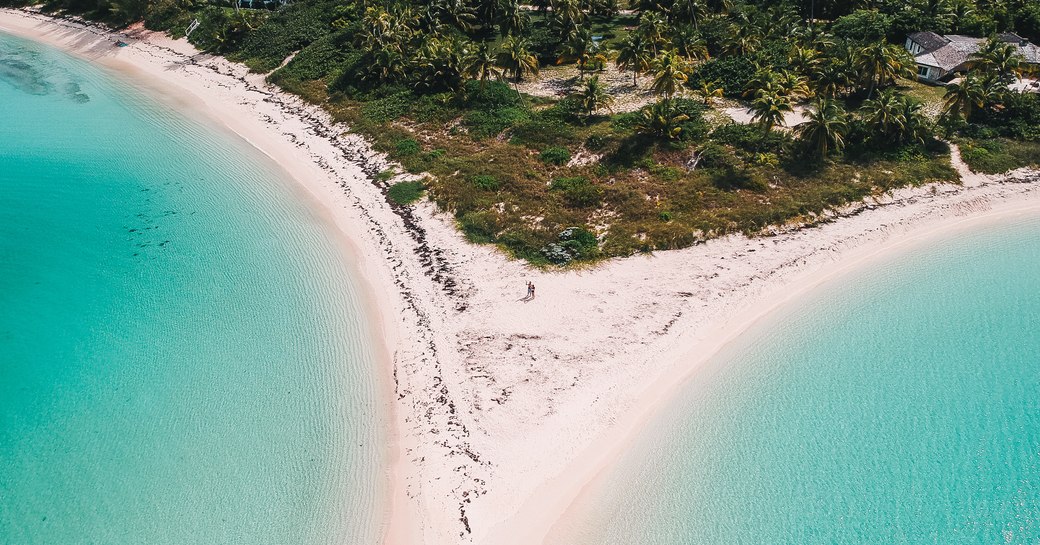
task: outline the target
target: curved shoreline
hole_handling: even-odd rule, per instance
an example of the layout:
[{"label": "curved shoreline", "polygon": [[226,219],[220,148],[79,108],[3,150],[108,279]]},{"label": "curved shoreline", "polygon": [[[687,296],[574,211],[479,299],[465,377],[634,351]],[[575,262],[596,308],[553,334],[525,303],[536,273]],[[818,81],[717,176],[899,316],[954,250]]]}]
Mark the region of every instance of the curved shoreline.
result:
[{"label": "curved shoreline", "polygon": [[[386,327],[383,308],[390,308],[385,292],[376,288],[383,282],[380,268],[371,266],[372,255],[362,250],[362,242],[351,237],[358,227],[344,225],[344,217],[336,215],[321,184],[313,170],[316,165],[293,157],[286,152],[284,144],[264,133],[267,127],[250,126],[250,122],[261,121],[250,116],[236,117],[236,111],[223,109],[222,97],[214,93],[199,92],[205,88],[193,87],[175,76],[176,72],[164,74],[165,66],[137,58],[128,59],[111,56],[101,47],[110,46],[109,31],[97,26],[14,10],[0,9],[0,31],[55,47],[115,72],[125,81],[137,87],[154,99],[201,123],[244,143],[264,155],[280,172],[278,177],[289,182],[286,187],[297,195],[337,233],[336,242],[346,258],[340,261],[350,270],[350,276],[358,285],[358,295],[368,318],[364,324],[372,352],[376,356],[379,370],[375,374],[382,399],[389,400],[393,398],[392,356],[390,347],[394,346],[395,329]],[[385,414],[379,425],[386,426],[385,435],[391,443],[383,446],[385,467],[396,473],[401,465],[396,449],[394,418],[392,414]],[[393,499],[386,497],[384,512],[392,510]],[[391,413],[393,402],[387,401],[384,413]],[[385,493],[389,493],[396,487],[390,483]],[[392,474],[389,479],[392,483],[397,478]],[[161,84],[173,85],[174,90]],[[263,92],[257,84],[256,92]]]},{"label": "curved shoreline", "polygon": [[615,437],[601,445],[590,446],[589,453],[599,451],[605,459],[604,463],[595,466],[595,474],[583,479],[585,484],[567,501],[566,514],[553,524],[540,542],[548,544],[577,543],[563,537],[574,531],[565,524],[581,517],[582,504],[615,469],[617,463],[627,450],[627,446],[643,433],[639,426],[652,423],[665,417],[665,410],[674,405],[682,392],[714,358],[727,349],[738,344],[749,331],[781,314],[799,299],[823,287],[836,284],[872,265],[903,257],[915,249],[949,238],[974,228],[1004,224],[1018,217],[1040,218],[1040,199],[1033,199],[968,217],[949,217],[930,225],[923,225],[903,239],[890,239],[856,248],[840,260],[826,266],[816,274],[807,275],[788,285],[789,291],[774,294],[761,301],[761,305],[734,316],[732,325],[720,325],[715,333],[720,337],[703,352],[687,352],[678,358],[692,362],[687,365],[687,374],[682,378],[665,377],[647,390],[656,393],[640,412],[619,426],[623,431],[624,437]]},{"label": "curved shoreline", "polygon": [[[503,257],[492,248],[465,243],[451,221],[426,204],[404,209],[390,206],[373,175],[388,165],[360,139],[334,123],[320,109],[274,89],[242,66],[198,52],[185,42],[145,31],[111,32],[100,27],[18,11],[0,10],[0,29],[45,42],[127,74],[181,108],[226,127],[277,162],[315,200],[342,233],[372,316],[381,318],[373,330],[386,361],[394,443],[390,447],[392,497],[384,526],[387,543],[442,545],[447,543],[540,544],[592,481],[609,467],[642,424],[649,422],[718,349],[765,315],[844,269],[891,251],[901,235],[919,237],[982,217],[1040,208],[1040,185],[1035,174],[1017,173],[1025,184],[980,177],[969,187],[942,185],[902,190],[836,213],[832,222],[813,228],[786,230],[764,238],[729,237],[691,248],[610,261],[591,271],[539,271]],[[538,284],[539,298],[530,303],[516,303],[528,278]],[[115,38],[128,42],[130,47],[114,48]]]}]

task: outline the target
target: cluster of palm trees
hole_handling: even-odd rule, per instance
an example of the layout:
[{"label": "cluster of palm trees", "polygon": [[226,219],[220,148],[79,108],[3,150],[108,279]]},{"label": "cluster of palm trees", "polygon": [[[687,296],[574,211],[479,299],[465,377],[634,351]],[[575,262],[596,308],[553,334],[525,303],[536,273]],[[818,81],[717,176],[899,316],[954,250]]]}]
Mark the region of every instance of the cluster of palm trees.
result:
[{"label": "cluster of palm trees", "polygon": [[972,67],[963,78],[949,84],[946,88],[943,118],[948,121],[970,121],[976,112],[992,107],[1000,103],[1009,91],[1008,86],[1020,76],[1025,74],[1030,68],[1014,46],[996,39],[990,39],[979,50],[971,55]]},{"label": "cluster of palm trees", "polygon": [[457,0],[435,0],[421,10],[406,5],[390,11],[382,7],[367,7],[355,36],[355,45],[363,55],[361,79],[373,84],[410,83],[421,89],[438,90],[459,90],[466,79],[477,80],[484,86],[489,82],[509,78],[517,82],[530,75],[538,73],[540,65],[526,38],[511,33],[518,26],[522,27],[524,18],[515,16],[520,7],[514,2],[516,10],[497,13],[500,25],[506,36],[498,48],[492,47],[490,42],[473,40],[462,30],[469,30],[475,17],[464,2]]},{"label": "cluster of palm trees", "polygon": [[805,121],[794,128],[799,141],[818,158],[824,158],[843,149],[856,124],[860,126],[866,138],[875,141],[880,148],[917,143],[923,145],[932,134],[931,122],[922,110],[922,105],[917,101],[892,89],[886,89],[873,98],[866,100],[856,113],[848,112],[834,99],[818,98],[806,112]]}]

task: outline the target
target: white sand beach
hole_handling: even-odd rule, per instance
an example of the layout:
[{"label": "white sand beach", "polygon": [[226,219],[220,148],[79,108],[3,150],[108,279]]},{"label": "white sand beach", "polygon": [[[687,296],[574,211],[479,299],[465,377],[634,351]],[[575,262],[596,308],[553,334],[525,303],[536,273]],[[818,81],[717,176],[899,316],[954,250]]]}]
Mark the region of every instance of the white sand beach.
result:
[{"label": "white sand beach", "polygon": [[[531,545],[543,543],[587,485],[611,466],[639,430],[717,350],[765,315],[823,282],[915,242],[1005,216],[1040,213],[1040,174],[1023,170],[999,177],[973,175],[962,185],[944,184],[897,191],[840,211],[814,227],[781,229],[763,238],[731,236],[687,249],[611,260],[592,269],[561,272],[533,269],[488,247],[466,243],[448,214],[438,213],[430,202],[404,209],[388,204],[383,183],[374,180],[387,162],[345,126],[333,124],[324,112],[276,89],[243,66],[199,52],[185,42],[140,29],[120,32],[20,11],[0,10],[0,30],[49,43],[120,72],[175,106],[232,130],[280,164],[325,210],[358,261],[357,274],[370,297],[370,312],[386,354],[387,400],[394,414],[396,443],[389,448],[391,498],[386,512],[385,543],[416,545]],[[527,280],[537,285],[537,298],[522,303]]]}]

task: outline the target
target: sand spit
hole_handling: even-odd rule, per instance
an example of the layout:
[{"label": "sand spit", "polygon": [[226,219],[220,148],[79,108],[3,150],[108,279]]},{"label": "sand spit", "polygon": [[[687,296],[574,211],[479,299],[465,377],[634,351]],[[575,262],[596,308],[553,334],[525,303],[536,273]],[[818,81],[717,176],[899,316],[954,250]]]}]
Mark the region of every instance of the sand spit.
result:
[{"label": "sand spit", "polygon": [[[429,202],[409,209],[391,205],[375,175],[388,166],[384,158],[320,110],[272,87],[240,65],[196,51],[188,43],[139,29],[121,32],[29,12],[0,10],[0,29],[56,45],[121,72],[187,112],[203,115],[234,131],[279,163],[325,210],[356,257],[358,271],[370,294],[372,317],[387,355],[388,403],[392,405],[397,440],[389,453],[392,495],[386,513],[386,543],[416,545],[529,545],[541,543],[587,484],[612,463],[648,418],[722,345],[769,311],[842,271],[915,240],[1004,215],[1040,213],[1040,175],[1022,170],[1003,177],[974,177],[966,186],[942,184],[893,192],[820,218],[816,227],[779,229],[770,236],[752,239],[731,236],[687,249],[610,261],[592,270],[558,272],[534,270],[489,248],[465,243],[448,215],[437,213]],[[537,298],[522,303],[527,280],[537,284]]]}]

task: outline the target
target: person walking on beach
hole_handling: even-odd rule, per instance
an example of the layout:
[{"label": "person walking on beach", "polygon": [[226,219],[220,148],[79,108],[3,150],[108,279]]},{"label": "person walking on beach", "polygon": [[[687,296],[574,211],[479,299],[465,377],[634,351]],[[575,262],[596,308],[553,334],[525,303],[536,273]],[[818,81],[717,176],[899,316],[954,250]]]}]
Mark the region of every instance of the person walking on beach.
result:
[{"label": "person walking on beach", "polygon": [[535,288],[533,283],[529,281],[527,283],[527,293],[525,297],[521,300],[525,302],[532,300],[534,298]]}]

